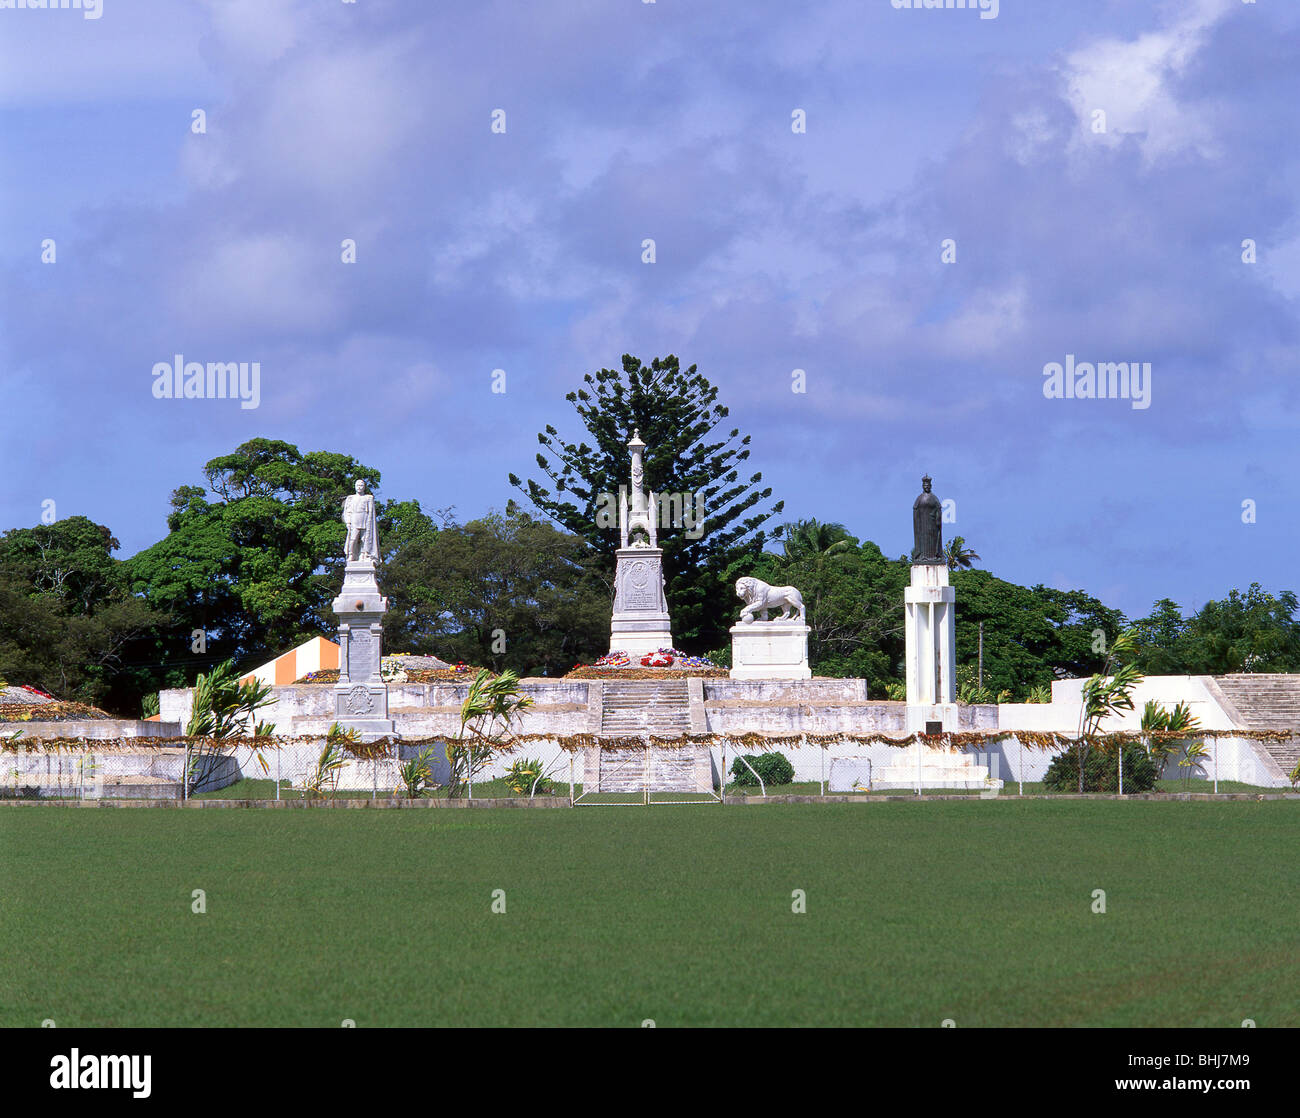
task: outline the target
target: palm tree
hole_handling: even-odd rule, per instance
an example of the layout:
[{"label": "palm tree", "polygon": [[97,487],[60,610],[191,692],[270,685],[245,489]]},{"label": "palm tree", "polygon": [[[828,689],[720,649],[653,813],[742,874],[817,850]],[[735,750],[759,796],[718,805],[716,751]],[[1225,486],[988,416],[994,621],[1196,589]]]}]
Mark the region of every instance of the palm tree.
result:
[{"label": "palm tree", "polygon": [[1184,777],[1184,791],[1187,790],[1192,774],[1192,770],[1200,766],[1202,762],[1208,758],[1209,752],[1202,739],[1198,741],[1190,741],[1185,744],[1183,757],[1178,763],[1180,767],[1186,770]]},{"label": "palm tree", "polygon": [[822,523],[814,518],[785,524],[783,545],[784,557],[788,563],[810,558],[818,559],[840,555],[852,550],[855,541],[845,526],[839,523]]},{"label": "palm tree", "polygon": [[1144,680],[1135,661],[1138,650],[1136,630],[1130,629],[1119,634],[1113,642],[1101,671],[1084,682],[1081,693],[1080,731],[1075,746],[1078,769],[1078,790],[1081,795],[1084,791],[1086,761],[1103,720],[1122,712],[1135,709],[1131,692]]},{"label": "palm tree", "polygon": [[472,788],[472,777],[491,760],[494,754],[508,750],[513,740],[511,723],[533,704],[533,699],[520,693],[518,675],[510,669],[495,678],[485,669],[481,669],[470,685],[461,710],[461,728],[456,740],[445,745],[450,771],[448,798],[456,798],[464,787]]},{"label": "palm tree", "polygon": [[945,551],[945,556],[949,570],[953,571],[972,567],[972,561],[979,560],[980,556],[972,550],[966,548],[963,536],[958,535],[953,537],[949,542]]}]

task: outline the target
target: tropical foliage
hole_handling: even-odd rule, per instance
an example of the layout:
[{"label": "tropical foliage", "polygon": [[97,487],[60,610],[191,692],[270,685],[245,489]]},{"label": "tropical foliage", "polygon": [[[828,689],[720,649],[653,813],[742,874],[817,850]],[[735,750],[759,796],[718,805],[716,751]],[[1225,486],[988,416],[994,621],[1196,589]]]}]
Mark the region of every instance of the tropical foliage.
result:
[{"label": "tropical foliage", "polygon": [[712,648],[724,642],[732,620],[730,586],[762,553],[769,536],[769,522],[782,511],[783,501],[771,502],[772,488],[762,486],[762,474],[748,471],[751,437],[726,423],[730,410],[718,400],[718,390],[693,365],[683,371],[675,355],[654,359],[647,365],[627,354],[620,369],[585,374],[582,387],[566,395],[585,431],[576,442],[568,440],[549,424],[538,436],[537,466],[546,481],[523,480],[511,473],[509,481],[566,531],[586,539],[608,576],[614,572],[614,554],[620,542],[615,497],[630,480],[629,439],[636,430],[647,445],[644,465],[647,490],[682,499],[668,508],[668,523],[659,522],[658,541],[663,550],[666,591],[675,636],[687,647]]},{"label": "tropical foliage", "polygon": [[456,741],[447,743],[446,752],[450,770],[448,798],[455,798],[472,786],[473,778],[499,753],[509,749],[513,739],[513,724],[522,712],[534,703],[531,698],[520,693],[518,677],[511,670],[494,677],[482,669],[470,685],[460,713],[460,729]]}]

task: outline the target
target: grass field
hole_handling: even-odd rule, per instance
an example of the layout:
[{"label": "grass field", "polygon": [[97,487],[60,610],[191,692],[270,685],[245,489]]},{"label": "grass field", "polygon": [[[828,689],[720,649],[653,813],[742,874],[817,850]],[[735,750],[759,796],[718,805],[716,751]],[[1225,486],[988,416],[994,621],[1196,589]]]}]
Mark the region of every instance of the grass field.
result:
[{"label": "grass field", "polygon": [[[1236,1026],[1249,1017],[1261,1027],[1300,1025],[1300,804],[1014,800],[998,801],[737,807],[445,811],[76,809],[50,806],[0,809],[0,1026],[74,1026],[395,1025],[723,1025],[887,1025],[936,1027],[947,1017],[961,1026]],[[807,914],[791,913],[795,889],[806,892]],[[195,889],[206,891],[206,914],[190,911]],[[1106,914],[1091,912],[1095,889],[1106,890]],[[506,913],[490,911],[496,889],[505,890]]]}]

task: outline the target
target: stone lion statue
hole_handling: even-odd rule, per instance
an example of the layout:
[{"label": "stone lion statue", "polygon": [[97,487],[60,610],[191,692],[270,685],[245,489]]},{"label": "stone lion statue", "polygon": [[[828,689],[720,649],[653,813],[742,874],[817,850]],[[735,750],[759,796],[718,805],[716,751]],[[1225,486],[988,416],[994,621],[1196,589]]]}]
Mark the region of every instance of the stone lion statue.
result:
[{"label": "stone lion statue", "polygon": [[757,612],[761,621],[767,621],[769,610],[778,608],[782,612],[778,620],[804,620],[804,603],[800,592],[793,586],[774,587],[759,579],[751,577],[741,577],[736,584],[736,595],[746,603],[739,620],[743,623],[753,622]]}]

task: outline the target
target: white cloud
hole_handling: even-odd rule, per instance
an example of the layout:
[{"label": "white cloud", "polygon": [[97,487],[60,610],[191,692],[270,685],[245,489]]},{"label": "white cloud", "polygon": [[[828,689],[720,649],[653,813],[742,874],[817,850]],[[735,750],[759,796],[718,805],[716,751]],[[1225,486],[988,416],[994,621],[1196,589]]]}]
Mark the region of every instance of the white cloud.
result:
[{"label": "white cloud", "polygon": [[[1144,158],[1150,162],[1190,149],[1207,158],[1218,153],[1205,105],[1180,103],[1169,88],[1172,80],[1185,70],[1207,38],[1205,33],[1234,7],[1234,0],[1199,0],[1188,5],[1180,18],[1165,28],[1146,32],[1131,40],[1101,38],[1066,55],[1063,70],[1068,98],[1078,116],[1081,130],[1075,145],[1076,152],[1091,141],[1116,146],[1129,136],[1139,136]],[[1105,111],[1107,132],[1098,135],[1090,130],[1095,110]]]}]

